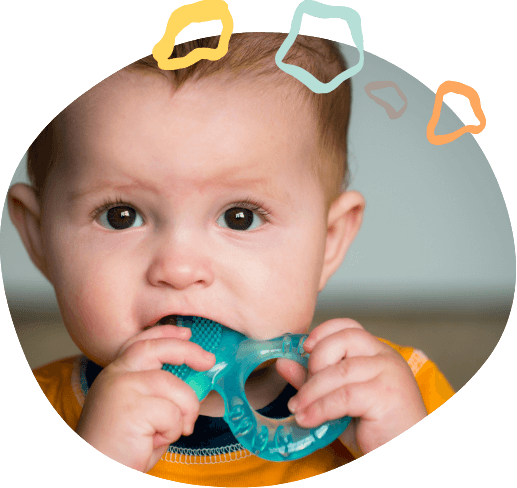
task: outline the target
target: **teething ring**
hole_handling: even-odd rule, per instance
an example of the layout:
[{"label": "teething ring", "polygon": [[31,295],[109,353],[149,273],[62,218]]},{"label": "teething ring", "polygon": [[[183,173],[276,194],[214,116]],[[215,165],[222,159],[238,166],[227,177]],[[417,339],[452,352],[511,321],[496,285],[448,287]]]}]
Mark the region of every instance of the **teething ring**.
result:
[{"label": "teething ring", "polygon": [[[251,407],[244,393],[244,386],[248,377],[257,366],[271,359],[284,358],[294,360],[307,368],[309,355],[303,349],[303,343],[308,335],[287,335],[267,341],[242,340],[237,349],[236,361],[229,369],[226,378],[237,378],[236,382],[217,382],[216,389],[225,400],[225,419],[233,433],[240,443],[255,455],[274,461],[294,460],[307,455],[335,440],[349,424],[350,418],[340,419],[326,423],[314,429],[308,429],[300,427],[293,416],[283,419],[271,419],[260,414]],[[246,366],[240,367],[245,358]]]},{"label": "teething ring", "polygon": [[[245,395],[245,383],[251,373],[261,364],[271,359],[284,358],[293,360],[307,368],[309,355],[304,351],[303,344],[308,335],[296,334],[287,334],[271,340],[256,341],[214,322],[200,319],[206,329],[206,323],[213,327],[218,326],[214,333],[221,334],[217,341],[218,347],[213,351],[216,357],[216,365],[207,372],[198,372],[181,365],[182,373],[178,374],[174,368],[164,364],[164,368],[179,376],[192,387],[200,400],[204,399],[210,391],[215,390],[221,395],[225,404],[224,418],[233,434],[242,446],[257,456],[272,461],[294,460],[308,455],[334,441],[345,429],[351,421],[350,416],[326,422],[317,428],[309,429],[300,427],[293,416],[282,419],[274,419],[263,416],[251,407]],[[197,318],[185,317],[191,321],[185,325],[195,328],[192,324]]]}]

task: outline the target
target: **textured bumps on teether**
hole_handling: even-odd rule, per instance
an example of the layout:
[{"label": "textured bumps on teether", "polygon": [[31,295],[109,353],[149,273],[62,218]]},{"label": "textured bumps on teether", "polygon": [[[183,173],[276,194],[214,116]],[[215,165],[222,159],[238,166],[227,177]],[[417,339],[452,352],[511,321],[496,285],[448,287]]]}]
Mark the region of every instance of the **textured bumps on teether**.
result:
[{"label": "textured bumps on teether", "polygon": [[192,330],[191,341],[215,355],[216,363],[210,370],[197,372],[185,365],[176,366],[165,363],[163,369],[175,374],[193,389],[200,402],[214,389],[221,395],[225,405],[224,419],[241,446],[256,455],[270,461],[285,461],[298,459],[330,444],[344,431],[351,419],[347,417],[328,421],[316,428],[306,429],[298,425],[294,416],[281,419],[268,418],[258,413],[248,402],[245,392],[245,383],[252,370],[271,359],[284,358],[293,360],[307,368],[309,357],[302,346],[308,335],[300,334],[285,334],[276,338],[265,340],[253,340],[237,331],[210,320],[192,316],[179,316],[177,320],[177,326],[188,327]]},{"label": "textured bumps on teether", "polygon": [[[211,320],[200,317],[188,316],[178,316],[176,325],[180,327],[187,327],[191,329],[192,333],[190,341],[197,344],[207,351],[213,353],[216,351],[220,343],[222,334],[222,328],[221,324]],[[161,368],[172,373],[184,381],[193,370],[187,365],[177,365],[165,364]]]}]

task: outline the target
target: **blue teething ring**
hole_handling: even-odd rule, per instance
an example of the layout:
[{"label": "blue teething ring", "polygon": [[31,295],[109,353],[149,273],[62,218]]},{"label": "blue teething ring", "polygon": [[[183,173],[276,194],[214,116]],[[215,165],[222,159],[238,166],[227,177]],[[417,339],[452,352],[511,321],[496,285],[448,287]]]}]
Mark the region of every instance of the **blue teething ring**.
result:
[{"label": "blue teething ring", "polygon": [[[192,387],[200,401],[212,390],[217,391],[224,400],[225,408],[224,419],[234,435],[243,447],[259,457],[272,461],[282,461],[299,459],[329,444],[339,437],[350,423],[351,417],[346,417],[326,422],[318,427],[311,429],[302,428],[296,422],[293,415],[284,419],[273,419],[261,415],[251,407],[246,397],[244,387],[247,379],[256,367],[270,359],[285,358],[293,360],[307,368],[309,355],[304,351],[303,344],[308,335],[302,334],[286,334],[275,339],[256,341],[212,321],[195,317],[179,317],[178,325],[193,328],[193,337],[197,319],[202,320],[204,328],[211,326],[218,346],[213,351],[216,357],[216,364],[209,371],[197,372],[184,365],[178,367],[165,364],[163,368],[176,374]],[[200,345],[204,347],[201,340]]]}]

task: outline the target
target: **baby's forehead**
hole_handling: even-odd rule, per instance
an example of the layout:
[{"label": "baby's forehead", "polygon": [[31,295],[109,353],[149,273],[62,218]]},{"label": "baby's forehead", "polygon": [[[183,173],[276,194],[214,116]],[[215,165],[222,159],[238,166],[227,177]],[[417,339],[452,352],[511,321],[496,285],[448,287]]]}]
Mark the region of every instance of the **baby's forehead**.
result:
[{"label": "baby's forehead", "polygon": [[[62,141],[70,162],[81,161],[83,171],[89,166],[98,169],[97,164],[90,165],[89,161],[105,160],[112,161],[123,159],[134,161],[147,159],[151,152],[158,160],[176,154],[178,159],[187,158],[193,172],[200,171],[203,158],[253,160],[273,160],[281,153],[289,157],[296,153],[300,160],[313,151],[317,140],[316,130],[311,121],[311,113],[304,104],[294,108],[292,100],[286,100],[286,92],[279,86],[265,94],[249,83],[224,83],[223,79],[215,77],[185,84],[178,88],[163,74],[123,70],[104,80],[86,93],[65,110],[62,119],[63,136]],[[191,148],[182,142],[193,133],[200,134],[197,139],[193,138]],[[210,156],[200,151],[197,146],[210,146]],[[146,132],[147,139],[139,137]],[[254,173],[252,164],[249,173]]]},{"label": "baby's forehead", "polygon": [[[198,112],[209,111],[218,106],[222,114],[237,101],[242,113],[235,115],[235,119],[247,111],[248,117],[258,127],[273,122],[278,129],[278,136],[288,132],[294,124],[305,133],[316,135],[317,127],[314,107],[289,86],[264,86],[264,80],[246,79],[241,81],[229,80],[223,76],[216,75],[200,80],[190,80],[179,87],[170,74],[141,69],[131,70],[126,68],[105,79],[81,96],[62,112],[58,118],[60,129],[64,136],[62,142],[66,144],[81,144],[81,135],[89,131],[94,133],[102,120],[111,119],[111,126],[120,124],[113,114],[117,114],[126,119],[136,119],[142,116],[144,106],[146,112],[161,116],[167,111],[173,115],[176,108],[180,111],[187,105],[191,105],[192,114],[184,111],[185,121],[194,120]],[[298,141],[292,140],[293,145]]]},{"label": "baby's forehead", "polygon": [[97,104],[101,105],[114,100],[121,91],[127,95],[130,91],[134,96],[147,97],[162,97],[164,103],[171,98],[179,91],[206,93],[207,98],[217,96],[228,98],[236,97],[242,100],[256,103],[260,100],[274,100],[279,109],[291,112],[296,112],[304,117],[314,117],[315,107],[303,93],[299,83],[294,79],[289,82],[280,83],[274,78],[252,72],[240,72],[236,73],[222,71],[206,77],[197,78],[193,77],[180,84],[170,71],[149,69],[138,67],[129,66],[108,77],[93,87],[71,104],[64,112],[84,112]]}]

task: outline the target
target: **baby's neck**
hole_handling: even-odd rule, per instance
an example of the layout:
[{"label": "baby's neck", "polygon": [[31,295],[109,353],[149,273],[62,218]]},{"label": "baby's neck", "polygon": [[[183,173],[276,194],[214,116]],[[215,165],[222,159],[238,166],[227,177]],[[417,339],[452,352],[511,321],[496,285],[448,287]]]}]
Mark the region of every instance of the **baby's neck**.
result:
[{"label": "baby's neck", "polygon": [[[256,410],[263,408],[277,398],[286,386],[287,382],[278,374],[274,363],[259,370],[254,371],[247,380],[245,390],[246,396],[251,406]],[[214,417],[222,417],[224,414],[224,403],[220,395],[216,392],[212,390],[201,403],[199,415]]]}]

